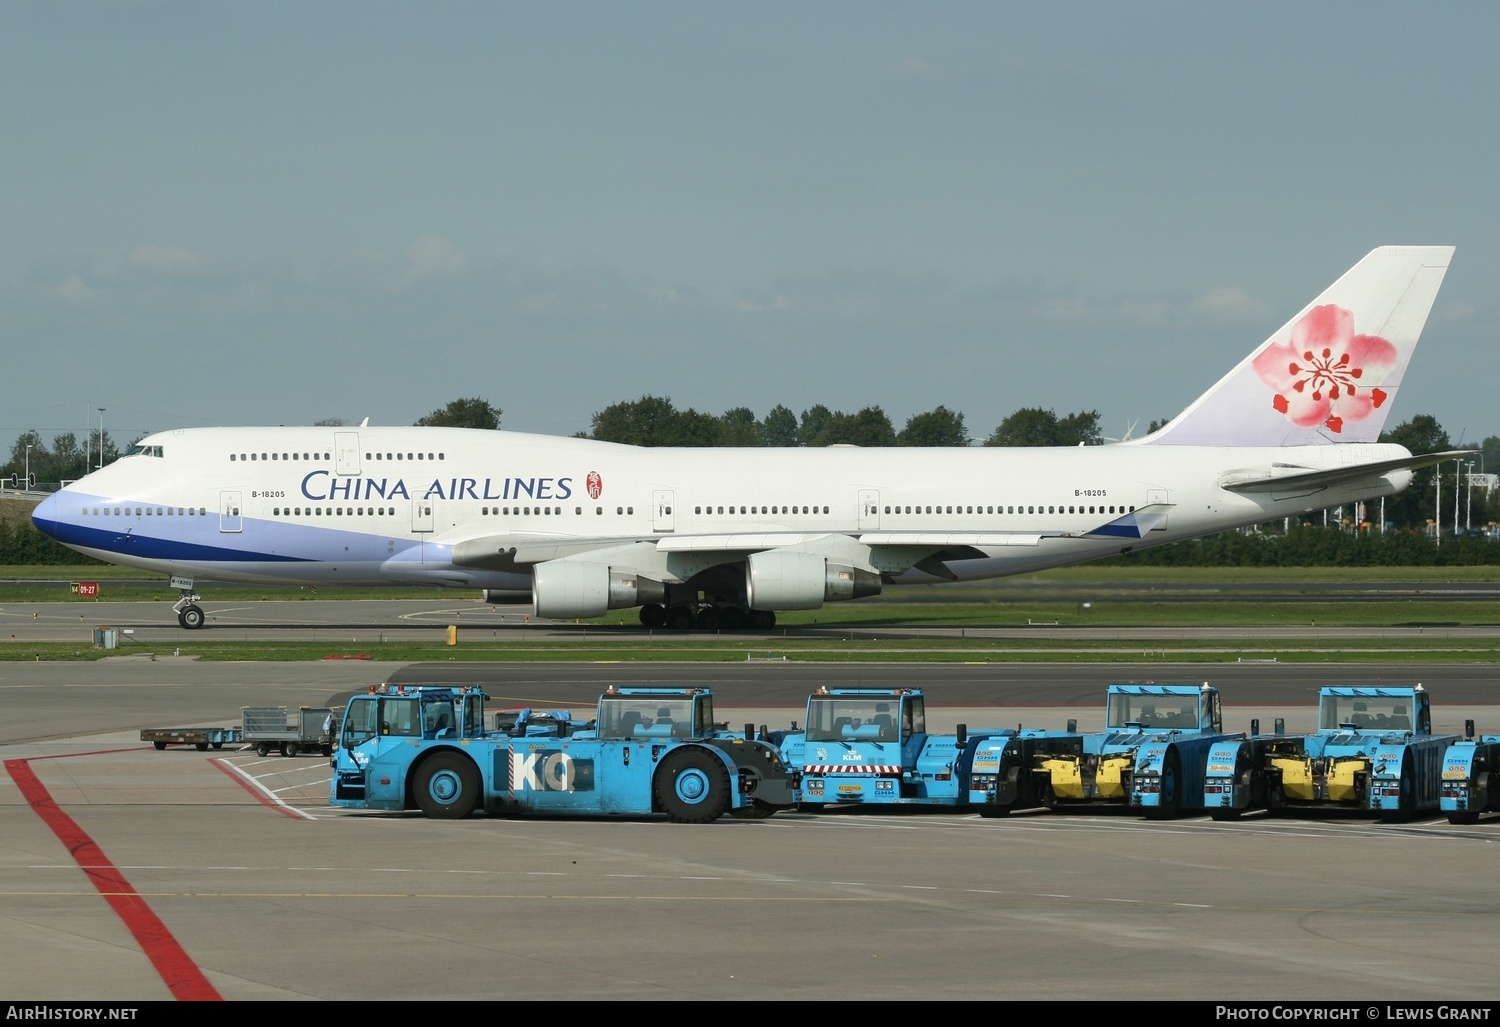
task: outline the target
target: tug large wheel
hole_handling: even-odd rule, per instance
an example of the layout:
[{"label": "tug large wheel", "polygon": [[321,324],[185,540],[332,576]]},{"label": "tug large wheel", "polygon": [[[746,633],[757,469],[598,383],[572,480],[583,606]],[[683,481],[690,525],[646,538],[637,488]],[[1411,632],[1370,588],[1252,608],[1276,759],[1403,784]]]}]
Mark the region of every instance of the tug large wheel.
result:
[{"label": "tug large wheel", "polygon": [[657,774],[654,787],[658,805],[672,821],[679,823],[708,823],[719,819],[728,809],[730,798],[730,783],[728,773],[720,760],[702,749],[694,748],[679,748],[665,757]]},{"label": "tug large wheel", "polygon": [[1163,766],[1160,782],[1159,803],[1156,807],[1146,807],[1147,816],[1152,819],[1172,819],[1179,815],[1182,803],[1182,778],[1180,764],[1180,755],[1173,749],[1168,753]]},{"label": "tug large wheel", "polygon": [[417,770],[413,785],[417,805],[427,817],[437,819],[461,819],[470,815],[477,807],[481,785],[478,771],[472,761],[454,752],[435,754],[423,762]]},{"label": "tug large wheel", "polygon": [[729,815],[735,819],[752,820],[761,820],[771,817],[777,811],[776,807],[756,800],[749,806],[731,810]]},{"label": "tug large wheel", "polygon": [[1399,783],[1398,805],[1395,809],[1382,811],[1381,820],[1386,823],[1407,823],[1414,817],[1416,806],[1416,790],[1415,773],[1409,756],[1403,760]]}]

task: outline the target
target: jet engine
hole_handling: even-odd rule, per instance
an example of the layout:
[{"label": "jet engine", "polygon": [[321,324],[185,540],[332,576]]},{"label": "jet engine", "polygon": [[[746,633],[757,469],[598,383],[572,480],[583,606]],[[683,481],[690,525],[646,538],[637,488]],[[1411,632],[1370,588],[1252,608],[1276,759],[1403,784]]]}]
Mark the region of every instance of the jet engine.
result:
[{"label": "jet engine", "polygon": [[746,564],[746,594],[749,608],[763,610],[798,610],[819,608],[826,602],[849,600],[880,594],[882,581],[876,572],[831,563],[824,557],[812,553],[774,551],[751,554]]},{"label": "jet engine", "polygon": [[496,605],[517,605],[530,604],[533,600],[530,590],[492,589],[484,589],[481,594],[484,602]]},{"label": "jet engine", "polygon": [[564,560],[555,560],[538,564],[533,571],[531,594],[537,616],[553,618],[602,616],[609,609],[628,608],[665,601],[666,591],[664,583],[643,577],[633,572],[616,570],[606,565]]}]

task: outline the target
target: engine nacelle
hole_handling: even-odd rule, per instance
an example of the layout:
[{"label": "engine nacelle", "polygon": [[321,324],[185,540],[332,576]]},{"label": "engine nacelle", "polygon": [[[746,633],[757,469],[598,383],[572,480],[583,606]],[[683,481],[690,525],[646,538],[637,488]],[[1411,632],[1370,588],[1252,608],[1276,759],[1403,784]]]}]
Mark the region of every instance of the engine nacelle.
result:
[{"label": "engine nacelle", "polygon": [[803,610],[820,608],[825,602],[842,601],[880,594],[882,581],[876,572],[830,563],[825,557],[801,552],[768,551],[752,554],[746,562],[746,592],[748,605],[755,610]]},{"label": "engine nacelle", "polygon": [[626,608],[664,601],[666,592],[664,584],[631,572],[617,571],[605,565],[562,560],[539,563],[533,570],[531,595],[537,616],[553,618],[602,616],[609,609]]},{"label": "engine nacelle", "polygon": [[531,590],[493,589],[484,589],[481,593],[484,602],[497,605],[520,605],[532,603],[533,599]]}]

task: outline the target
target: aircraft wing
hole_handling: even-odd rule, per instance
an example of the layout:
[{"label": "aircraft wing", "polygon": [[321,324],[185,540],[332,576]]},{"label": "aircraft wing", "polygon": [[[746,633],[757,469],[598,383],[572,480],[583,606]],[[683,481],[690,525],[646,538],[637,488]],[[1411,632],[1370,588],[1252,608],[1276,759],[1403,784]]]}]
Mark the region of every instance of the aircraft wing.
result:
[{"label": "aircraft wing", "polygon": [[1279,492],[1291,488],[1322,488],[1382,475],[1393,470],[1416,469],[1472,455],[1477,451],[1450,451],[1330,468],[1309,469],[1291,465],[1272,465],[1272,473],[1254,472],[1232,472],[1218,483],[1223,489],[1236,492]]},{"label": "aircraft wing", "polygon": [[999,548],[1038,547],[1044,538],[1104,538],[1137,539],[1165,524],[1168,504],[1140,508],[1088,530],[996,531],[892,531],[735,533],[579,539],[520,538],[509,534],[486,535],[453,543],[452,562],[460,566],[514,569],[605,550],[613,559],[629,562],[628,551],[656,553],[660,557],[692,557],[696,566],[734,562],[754,553],[780,550],[837,553],[854,563],[871,565],[889,574],[933,560],[978,559]]}]

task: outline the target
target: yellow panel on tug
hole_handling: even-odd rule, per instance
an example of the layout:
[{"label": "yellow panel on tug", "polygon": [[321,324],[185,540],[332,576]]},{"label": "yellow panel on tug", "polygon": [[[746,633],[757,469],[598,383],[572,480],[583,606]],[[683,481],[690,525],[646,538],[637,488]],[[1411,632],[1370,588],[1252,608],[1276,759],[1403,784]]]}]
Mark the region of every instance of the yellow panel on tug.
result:
[{"label": "yellow panel on tug", "polygon": [[1271,765],[1281,771],[1282,792],[1287,800],[1310,801],[1315,799],[1311,761],[1304,757],[1277,757],[1270,760]]},{"label": "yellow panel on tug", "polygon": [[1356,803],[1360,797],[1356,790],[1355,781],[1356,775],[1368,773],[1370,766],[1370,760],[1362,758],[1336,761],[1330,769],[1326,781],[1326,794],[1328,801]]},{"label": "yellow panel on tug", "polygon": [[1041,762],[1041,768],[1050,775],[1050,782],[1056,798],[1079,800],[1085,798],[1083,786],[1080,760],[1074,759],[1048,759]]}]

